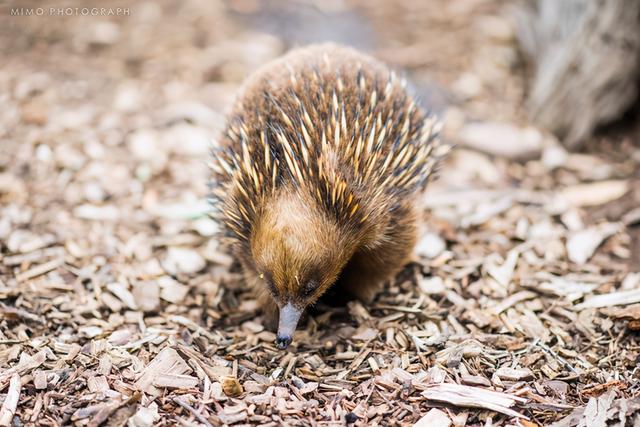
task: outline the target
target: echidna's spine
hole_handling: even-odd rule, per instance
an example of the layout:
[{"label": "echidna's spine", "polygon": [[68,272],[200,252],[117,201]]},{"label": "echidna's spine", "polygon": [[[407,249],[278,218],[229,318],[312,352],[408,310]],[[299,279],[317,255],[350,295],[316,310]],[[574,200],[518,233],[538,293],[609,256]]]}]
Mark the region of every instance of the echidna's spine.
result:
[{"label": "echidna's spine", "polygon": [[303,67],[282,67],[280,71],[288,74],[287,89],[269,90],[269,80],[262,81],[261,103],[256,106],[241,105],[227,127],[223,147],[215,151],[212,171],[217,185],[213,191],[214,202],[219,205],[220,215],[231,234],[243,242],[248,238],[253,220],[259,213],[263,200],[282,185],[291,185],[316,197],[316,202],[339,221],[357,224],[367,221],[373,209],[362,209],[365,204],[380,203],[405,197],[424,188],[437,163],[447,150],[439,138],[440,125],[434,116],[424,113],[407,94],[404,82],[390,72],[370,71],[378,65],[363,61],[356,64],[333,64],[326,55]]}]

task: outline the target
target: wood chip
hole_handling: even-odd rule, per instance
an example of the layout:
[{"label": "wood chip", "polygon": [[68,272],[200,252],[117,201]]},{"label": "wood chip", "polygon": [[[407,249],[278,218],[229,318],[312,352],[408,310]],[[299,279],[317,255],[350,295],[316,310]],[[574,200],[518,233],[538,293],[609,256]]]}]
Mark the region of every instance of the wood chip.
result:
[{"label": "wood chip", "polygon": [[47,388],[47,375],[44,371],[38,370],[34,372],[34,385],[37,390],[43,390]]},{"label": "wood chip", "polygon": [[598,308],[632,304],[636,303],[640,303],[640,289],[636,290],[614,292],[606,294],[596,295],[585,298],[584,302],[575,306],[575,310],[582,310],[588,308]]},{"label": "wood chip", "polygon": [[505,380],[516,381],[521,381],[521,380],[533,378],[533,373],[528,369],[519,369],[504,367],[502,367],[495,371],[495,375],[501,379]]},{"label": "wood chip", "polygon": [[567,241],[567,250],[569,259],[573,262],[579,264],[584,264],[593,254],[597,248],[605,239],[619,231],[621,227],[617,224],[611,223],[606,223],[598,226],[589,228],[578,232],[572,235]]},{"label": "wood chip", "polygon": [[155,387],[166,388],[191,388],[195,387],[198,383],[198,378],[192,376],[169,373],[159,373],[154,377],[153,384]]},{"label": "wood chip", "polygon": [[579,207],[586,206],[594,206],[601,205],[621,197],[628,189],[628,182],[625,180],[611,180],[585,184],[580,184],[568,187],[560,191],[560,197],[567,201],[573,206]]},{"label": "wood chip", "polygon": [[10,426],[12,422],[19,400],[21,388],[21,377],[16,373],[12,375],[9,385],[9,388],[1,408],[0,409],[0,426]]},{"label": "wood chip", "polygon": [[133,287],[133,296],[135,303],[142,311],[147,312],[156,311],[160,306],[160,287],[156,281],[143,281],[141,282],[137,282]]},{"label": "wood chip", "polygon": [[525,416],[511,409],[509,409],[517,403],[525,403],[526,399],[516,396],[504,393],[473,387],[455,384],[444,383],[429,385],[421,394],[429,400],[448,403],[456,406],[476,408],[482,408],[502,413],[514,417],[528,419]]},{"label": "wood chip", "polygon": [[447,414],[439,409],[433,408],[422,417],[414,425],[414,427],[448,427],[452,424],[451,420]]},{"label": "wood chip", "polygon": [[138,380],[134,384],[137,389],[155,396],[159,395],[161,391],[153,385],[157,377],[162,374],[175,374],[180,375],[188,373],[192,370],[173,348],[164,348],[144,369]]},{"label": "wood chip", "polygon": [[91,392],[105,392],[110,390],[109,385],[105,376],[93,376],[87,379],[87,386]]},{"label": "wood chip", "polygon": [[15,276],[18,282],[23,282],[37,277],[47,273],[63,265],[63,259],[55,259],[42,264],[41,264],[30,269]]},{"label": "wood chip", "polygon": [[521,291],[506,298],[501,302],[495,306],[490,309],[493,314],[497,315],[501,313],[516,304],[522,301],[533,298],[537,295],[533,292],[525,291]]}]

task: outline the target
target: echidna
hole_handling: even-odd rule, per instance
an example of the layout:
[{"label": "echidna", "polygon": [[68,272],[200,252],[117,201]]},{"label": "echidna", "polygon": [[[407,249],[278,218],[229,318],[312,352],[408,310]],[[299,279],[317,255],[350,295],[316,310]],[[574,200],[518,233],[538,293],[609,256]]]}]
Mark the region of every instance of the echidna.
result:
[{"label": "echidna", "polygon": [[301,313],[338,281],[344,291],[363,300],[372,299],[382,283],[396,274],[408,260],[416,240],[416,197],[424,188],[445,146],[438,139],[439,121],[419,108],[406,90],[405,83],[383,64],[350,48],[324,44],[298,49],[265,66],[248,79],[228,119],[227,127],[214,154],[212,170],[214,185],[213,202],[249,282],[257,289],[266,312],[279,316],[276,344],[281,350],[290,344]]}]

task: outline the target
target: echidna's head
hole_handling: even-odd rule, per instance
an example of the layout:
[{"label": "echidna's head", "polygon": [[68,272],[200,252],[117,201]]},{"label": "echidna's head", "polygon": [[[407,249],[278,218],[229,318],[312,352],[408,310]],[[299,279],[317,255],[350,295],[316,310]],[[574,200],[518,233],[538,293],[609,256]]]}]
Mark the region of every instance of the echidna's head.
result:
[{"label": "echidna's head", "polygon": [[308,306],[314,304],[318,299],[336,280],[340,272],[353,253],[349,243],[349,237],[339,225],[330,219],[313,201],[292,190],[283,189],[263,207],[261,216],[254,225],[250,243],[253,267],[271,296],[279,308],[279,323],[276,343],[279,348],[286,348],[290,343],[301,315]]}]

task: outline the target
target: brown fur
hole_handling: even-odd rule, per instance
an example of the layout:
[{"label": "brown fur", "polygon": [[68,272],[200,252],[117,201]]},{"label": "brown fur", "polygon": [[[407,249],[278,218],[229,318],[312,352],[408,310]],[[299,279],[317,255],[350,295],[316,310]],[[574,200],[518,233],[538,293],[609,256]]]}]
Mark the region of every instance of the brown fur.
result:
[{"label": "brown fur", "polygon": [[320,45],[297,50],[264,67],[248,79],[229,117],[229,122],[214,160],[215,201],[237,255],[241,261],[249,283],[255,285],[268,312],[289,302],[303,309],[314,302],[339,279],[347,291],[364,300],[371,299],[384,281],[394,276],[408,260],[416,239],[415,199],[424,187],[439,157],[436,122],[415,105],[401,81],[381,63],[354,50],[333,45]]}]

